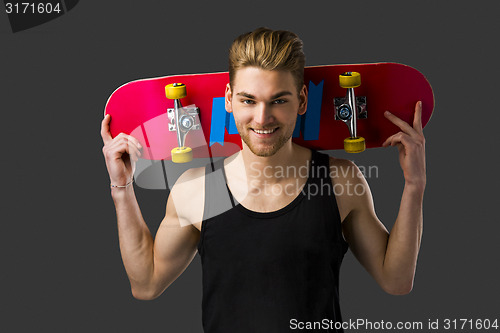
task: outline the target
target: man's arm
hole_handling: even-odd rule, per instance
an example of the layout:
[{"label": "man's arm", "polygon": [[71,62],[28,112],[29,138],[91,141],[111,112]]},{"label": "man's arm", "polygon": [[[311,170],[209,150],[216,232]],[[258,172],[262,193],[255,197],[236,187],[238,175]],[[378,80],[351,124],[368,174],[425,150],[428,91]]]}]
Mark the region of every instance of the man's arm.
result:
[{"label": "man's arm", "polygon": [[114,190],[113,197],[116,209],[120,249],[122,258],[131,286],[132,295],[137,299],[148,300],[158,297],[185,270],[196,254],[199,237],[199,231],[190,223],[181,226],[173,198],[175,189],[173,188],[167,204],[165,216],[159,227],[154,240],[143,218],[131,186],[120,193]]},{"label": "man's arm", "polygon": [[[121,256],[130,282],[133,296],[139,299],[152,299],[160,295],[187,267],[196,253],[196,247],[199,237],[199,231],[190,223],[180,223],[181,218],[178,214],[173,199],[178,191],[173,188],[167,204],[165,217],[161,224],[154,241],[144,220],[135,196],[133,186],[113,187],[111,191],[116,210]],[[109,129],[110,115],[103,120],[101,127],[101,134],[104,143],[103,152],[110,177],[111,184],[122,186],[132,178],[135,166],[135,162],[140,154],[140,144],[136,139],[123,133],[112,139]],[[193,172],[187,172],[183,175],[185,180],[191,176]],[[178,184],[184,180],[179,179]]]},{"label": "man's arm", "polygon": [[[421,122],[421,103],[416,104],[413,127],[391,114],[386,114],[387,118],[400,127],[401,131],[387,139],[383,146],[398,146],[400,163],[405,177],[405,184],[398,215],[390,234],[376,216],[374,208],[372,196],[367,183],[362,174],[353,163],[343,160],[332,160],[331,164],[344,168],[353,168],[356,172],[350,177],[336,180],[344,186],[351,186],[359,189],[352,195],[345,195],[337,198],[341,215],[343,219],[343,231],[352,251],[360,262],[386,292],[393,294],[405,294],[410,292],[413,286],[413,282],[422,233],[423,219],[422,207],[424,190],[426,182],[425,171],[425,140],[423,134]],[[358,190],[363,187],[363,191]]]}]

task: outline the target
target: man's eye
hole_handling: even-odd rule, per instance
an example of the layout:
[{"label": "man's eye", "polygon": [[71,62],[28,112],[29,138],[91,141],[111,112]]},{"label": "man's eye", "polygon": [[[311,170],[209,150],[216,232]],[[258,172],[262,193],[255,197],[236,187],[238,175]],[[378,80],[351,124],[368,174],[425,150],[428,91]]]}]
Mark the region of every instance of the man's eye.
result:
[{"label": "man's eye", "polygon": [[278,99],[276,100],[275,100],[271,103],[276,104],[283,104],[287,102],[285,99]]},{"label": "man's eye", "polygon": [[245,99],[241,101],[243,104],[250,105],[255,103],[253,100]]}]

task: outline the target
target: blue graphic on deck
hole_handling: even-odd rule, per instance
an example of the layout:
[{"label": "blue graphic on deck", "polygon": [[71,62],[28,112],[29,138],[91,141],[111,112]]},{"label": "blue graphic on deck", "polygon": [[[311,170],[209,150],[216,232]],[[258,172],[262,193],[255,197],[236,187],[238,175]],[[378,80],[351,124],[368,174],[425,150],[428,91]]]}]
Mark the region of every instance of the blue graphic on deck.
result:
[{"label": "blue graphic on deck", "polygon": [[224,139],[225,129],[227,128],[229,134],[238,134],[236,127],[233,115],[234,114],[226,112],[225,107],[225,97],[219,97],[217,98],[213,98],[212,113],[211,125],[210,136],[210,145],[211,147],[214,143],[218,143],[224,146]]},{"label": "blue graphic on deck", "polygon": [[226,111],[226,127],[228,131],[228,134],[238,134],[238,133],[234,118],[233,113],[227,113]]},{"label": "blue graphic on deck", "polygon": [[[302,133],[304,140],[318,140],[319,136],[320,116],[322,103],[323,87],[324,81],[322,81],[317,85],[309,81],[309,92],[308,105],[306,113],[298,116],[295,128],[292,137],[298,137],[302,131]],[[232,113],[228,113],[225,109],[225,97],[218,97],[213,99],[210,138],[210,147],[215,143],[218,143],[224,146],[224,137],[226,128],[229,135],[238,133]]]},{"label": "blue graphic on deck", "polygon": [[211,125],[210,134],[210,146],[217,142],[223,145],[224,137],[226,111],[224,105],[224,98],[213,98],[212,113]]}]

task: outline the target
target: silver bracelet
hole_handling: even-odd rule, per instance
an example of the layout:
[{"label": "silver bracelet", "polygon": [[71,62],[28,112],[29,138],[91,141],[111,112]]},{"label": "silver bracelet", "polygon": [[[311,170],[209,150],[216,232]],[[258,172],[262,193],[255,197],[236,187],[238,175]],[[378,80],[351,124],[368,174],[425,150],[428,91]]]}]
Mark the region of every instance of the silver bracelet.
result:
[{"label": "silver bracelet", "polygon": [[133,182],[133,177],[130,182],[129,182],[125,185],[116,185],[110,184],[110,187],[113,188],[125,188],[132,184]]}]

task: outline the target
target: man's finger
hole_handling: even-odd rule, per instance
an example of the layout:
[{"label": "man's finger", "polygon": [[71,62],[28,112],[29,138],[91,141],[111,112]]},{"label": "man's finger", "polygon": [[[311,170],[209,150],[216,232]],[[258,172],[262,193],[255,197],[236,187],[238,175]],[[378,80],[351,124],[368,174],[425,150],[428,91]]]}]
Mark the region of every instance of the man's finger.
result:
[{"label": "man's finger", "polygon": [[386,139],[382,144],[382,147],[386,147],[390,145],[390,141],[391,143],[394,135],[392,135]]},{"label": "man's finger", "polygon": [[129,141],[133,143],[139,150],[142,149],[142,146],[139,140],[134,137],[130,135],[127,136],[127,137]]},{"label": "man's finger", "polygon": [[394,146],[400,144],[404,146],[410,144],[410,140],[411,136],[403,132],[399,132],[395,134],[386,139],[386,140],[382,145],[382,147]]},{"label": "man's finger", "polygon": [[420,101],[418,101],[415,107],[415,111],[413,123],[413,128],[418,131],[416,132],[423,133],[422,122],[422,102]]},{"label": "man's finger", "polygon": [[387,110],[384,114],[384,116],[394,124],[399,127],[402,131],[408,134],[410,134],[413,130],[413,128],[405,121],[394,115],[388,111]]},{"label": "man's finger", "polygon": [[111,136],[109,124],[111,119],[111,116],[108,114],[106,114],[101,124],[101,136],[104,144],[105,144],[111,140],[112,140],[112,136]]}]

